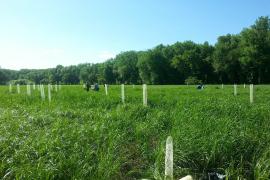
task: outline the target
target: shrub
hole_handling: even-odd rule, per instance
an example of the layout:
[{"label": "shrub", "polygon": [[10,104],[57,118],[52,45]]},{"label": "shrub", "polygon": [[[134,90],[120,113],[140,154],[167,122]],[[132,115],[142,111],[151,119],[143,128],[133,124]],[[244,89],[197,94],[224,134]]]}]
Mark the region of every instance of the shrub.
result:
[{"label": "shrub", "polygon": [[202,82],[202,81],[197,79],[197,77],[191,76],[190,76],[185,80],[185,84],[189,84],[192,85],[197,84],[201,84]]}]

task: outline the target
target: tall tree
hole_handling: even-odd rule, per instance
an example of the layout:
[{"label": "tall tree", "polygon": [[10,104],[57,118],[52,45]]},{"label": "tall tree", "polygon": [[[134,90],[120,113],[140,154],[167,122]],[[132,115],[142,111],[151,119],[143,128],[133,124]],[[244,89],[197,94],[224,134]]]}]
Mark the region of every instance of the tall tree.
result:
[{"label": "tall tree", "polygon": [[84,81],[82,82],[87,82],[91,84],[97,83],[98,81],[98,68],[97,64],[85,64],[80,71],[80,79]]},{"label": "tall tree", "polygon": [[106,83],[112,84],[115,83],[115,75],[113,69],[113,60],[110,60],[104,63],[103,75]]},{"label": "tall tree", "polygon": [[206,42],[202,44],[190,41],[180,42],[170,45],[165,46],[161,44],[151,49],[144,51],[129,51],[120,53],[114,58],[103,63],[91,64],[88,63],[64,67],[59,65],[54,68],[34,70],[32,69],[24,69],[17,71],[13,71],[4,69],[0,69],[0,83],[4,84],[11,80],[22,79],[33,81],[36,83],[54,83],[77,84],[81,82],[102,83],[127,83],[168,84],[183,83],[187,80],[208,83],[238,83],[242,82],[265,83],[270,83],[270,21],[268,16],[258,18],[253,26],[245,29],[239,34],[233,35],[229,34],[219,37],[217,43],[213,46]]},{"label": "tall tree", "polygon": [[62,71],[62,82],[64,82],[66,84],[78,84],[79,82],[79,69],[75,66],[66,66],[68,67],[64,67]]},{"label": "tall tree", "polygon": [[225,36],[219,36],[218,41],[215,46],[215,51],[213,57],[214,57],[214,61],[213,66],[215,69],[219,77],[220,82],[227,83],[236,83],[240,82],[241,71],[240,60],[240,51],[239,47],[240,37],[241,36],[228,34]]},{"label": "tall tree", "polygon": [[270,21],[268,16],[264,17],[261,17],[257,20],[256,20],[255,24],[251,26],[251,28],[244,29],[241,33],[242,38],[241,41],[242,54],[241,59],[242,64],[246,70],[245,73],[246,73],[249,80],[249,81],[254,82],[260,83],[265,82],[270,82],[270,75],[269,77],[270,69]]},{"label": "tall tree", "polygon": [[162,49],[165,47],[162,45],[160,45],[155,48],[146,52],[140,54],[138,60],[138,64],[137,64],[139,71],[140,78],[142,79],[142,82],[152,84],[165,84],[167,83],[168,71],[169,63],[165,57],[162,52]]},{"label": "tall tree", "polygon": [[117,72],[119,76],[119,80],[122,82],[135,84],[138,82],[139,72],[138,74],[138,69],[136,65],[138,61],[138,57],[136,52],[134,51],[126,51],[128,52],[123,52],[116,56],[114,60],[115,62],[114,64],[115,68],[114,68]]}]

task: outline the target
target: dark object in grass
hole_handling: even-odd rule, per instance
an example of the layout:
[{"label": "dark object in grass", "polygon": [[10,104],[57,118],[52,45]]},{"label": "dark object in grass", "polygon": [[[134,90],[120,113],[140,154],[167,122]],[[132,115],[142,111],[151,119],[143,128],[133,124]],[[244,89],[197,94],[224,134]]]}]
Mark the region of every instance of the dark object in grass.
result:
[{"label": "dark object in grass", "polygon": [[89,91],[90,87],[90,83],[88,82],[86,82],[86,89],[85,87],[86,91]]},{"label": "dark object in grass", "polygon": [[197,89],[200,90],[204,89],[204,85],[202,84],[201,84],[197,86]]},{"label": "dark object in grass", "polygon": [[99,87],[98,83],[93,84],[95,85],[91,85],[89,84],[91,83],[87,82],[85,88],[86,91],[89,91],[90,87],[93,91],[99,91]]},{"label": "dark object in grass", "polygon": [[224,180],[226,176],[227,175],[216,173],[218,172],[211,172],[209,173],[208,174],[208,179],[211,180]]},{"label": "dark object in grass", "polygon": [[95,84],[91,86],[91,89],[95,91],[99,91],[99,87],[98,83],[95,83]]}]

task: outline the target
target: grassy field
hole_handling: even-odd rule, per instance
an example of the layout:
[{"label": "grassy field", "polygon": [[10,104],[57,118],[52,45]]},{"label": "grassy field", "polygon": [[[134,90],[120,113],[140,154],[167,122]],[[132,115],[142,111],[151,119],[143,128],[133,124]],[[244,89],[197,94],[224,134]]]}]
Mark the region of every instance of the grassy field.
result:
[{"label": "grassy field", "polygon": [[0,178],[7,179],[127,179],[138,179],[142,178],[159,179],[164,177],[164,155],[165,143],[167,136],[172,135],[174,143],[174,177],[178,178],[190,174],[197,179],[206,177],[208,172],[218,172],[226,175],[231,179],[241,178],[252,179],[270,179],[270,86],[255,86],[254,104],[249,104],[249,88],[238,85],[238,96],[233,96],[233,86],[225,85],[223,90],[219,85],[212,85],[199,92],[194,86],[148,86],[148,107],[143,107],[142,102],[142,86],[125,86],[126,104],[121,103],[120,92],[120,86],[110,86],[107,97],[102,86],[99,92],[92,91],[88,92],[84,91],[81,86],[63,86],[59,92],[52,91],[52,102],[48,103],[47,92],[45,88],[46,100],[42,101],[38,90],[32,91],[32,97],[26,96],[26,87],[21,87],[21,94],[17,94],[15,87],[13,87],[13,93],[9,93],[8,86],[0,86]]}]

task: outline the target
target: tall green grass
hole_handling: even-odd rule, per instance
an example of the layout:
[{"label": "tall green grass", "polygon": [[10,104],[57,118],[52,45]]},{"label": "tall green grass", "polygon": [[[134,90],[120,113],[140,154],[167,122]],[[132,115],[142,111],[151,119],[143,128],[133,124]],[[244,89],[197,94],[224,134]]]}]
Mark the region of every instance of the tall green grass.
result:
[{"label": "tall green grass", "polygon": [[37,90],[33,91],[31,97],[26,96],[26,87],[21,87],[21,94],[17,94],[13,86],[13,93],[9,93],[8,86],[0,86],[0,177],[4,179],[134,179],[144,178],[157,179],[164,177],[164,159],[165,143],[167,136],[172,135],[174,143],[174,177],[178,178],[190,174],[197,179],[206,177],[208,172],[219,172],[232,179],[240,178],[253,179],[270,179],[270,86],[255,86],[255,103],[249,104],[249,88],[238,87],[238,96],[233,96],[233,86],[224,86],[224,90],[218,85],[212,85],[201,91],[196,90],[194,86],[148,86],[148,106],[144,108],[142,100],[142,86],[125,86],[125,104],[121,100],[121,86],[109,86],[107,97],[102,86],[99,92],[92,91],[88,92],[84,91],[81,86],[64,86],[57,92],[52,91],[52,100],[49,104],[47,95],[45,101],[41,100],[40,94]]}]

